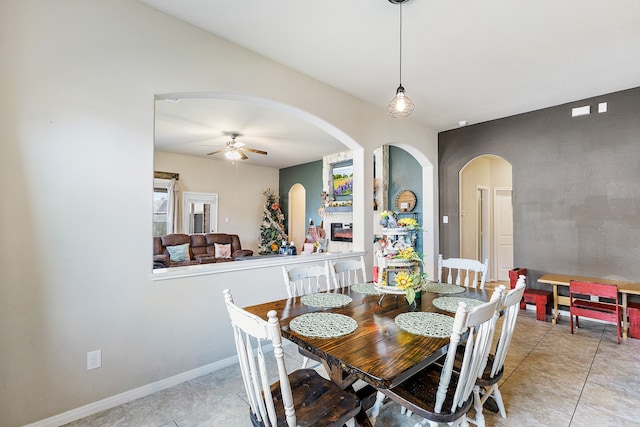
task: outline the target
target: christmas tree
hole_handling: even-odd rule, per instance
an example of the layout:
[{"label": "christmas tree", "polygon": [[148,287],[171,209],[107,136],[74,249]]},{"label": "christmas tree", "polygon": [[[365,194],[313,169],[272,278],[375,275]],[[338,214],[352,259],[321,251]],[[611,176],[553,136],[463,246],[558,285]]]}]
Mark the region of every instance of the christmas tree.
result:
[{"label": "christmas tree", "polygon": [[266,201],[263,213],[263,220],[260,229],[260,238],[258,251],[260,255],[277,254],[280,247],[283,241],[287,241],[287,236],[284,232],[284,216],[280,209],[279,202],[279,196],[274,194],[269,187],[264,193]]}]

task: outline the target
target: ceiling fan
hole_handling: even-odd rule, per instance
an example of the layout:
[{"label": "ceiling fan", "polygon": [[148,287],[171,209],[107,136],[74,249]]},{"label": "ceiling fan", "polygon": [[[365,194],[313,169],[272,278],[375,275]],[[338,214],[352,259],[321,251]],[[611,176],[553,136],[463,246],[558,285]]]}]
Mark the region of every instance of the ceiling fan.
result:
[{"label": "ceiling fan", "polygon": [[214,151],[206,154],[211,155],[219,153],[224,152],[226,157],[231,160],[244,160],[248,158],[246,153],[249,152],[264,155],[269,154],[265,151],[264,151],[247,147],[241,142],[235,140],[241,134],[233,133],[231,135],[231,140],[226,143],[226,147],[218,149]]}]

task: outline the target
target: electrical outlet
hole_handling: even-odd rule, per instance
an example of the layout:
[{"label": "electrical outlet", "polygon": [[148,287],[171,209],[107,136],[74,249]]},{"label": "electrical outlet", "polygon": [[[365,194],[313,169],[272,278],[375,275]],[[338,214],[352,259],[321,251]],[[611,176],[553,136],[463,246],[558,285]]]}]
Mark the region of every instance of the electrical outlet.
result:
[{"label": "electrical outlet", "polygon": [[96,369],[101,367],[101,350],[96,350],[87,353],[87,370],[91,370]]}]

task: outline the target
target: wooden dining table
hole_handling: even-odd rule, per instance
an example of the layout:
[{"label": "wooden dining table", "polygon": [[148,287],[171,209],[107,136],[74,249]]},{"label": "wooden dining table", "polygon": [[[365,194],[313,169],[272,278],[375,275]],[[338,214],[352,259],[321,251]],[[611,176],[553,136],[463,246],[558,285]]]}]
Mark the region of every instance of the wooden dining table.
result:
[{"label": "wooden dining table", "polygon": [[[395,321],[396,316],[413,311],[439,313],[454,317],[455,313],[438,309],[432,302],[437,297],[461,297],[487,302],[491,296],[483,289],[466,289],[463,293],[443,294],[423,292],[415,305],[409,305],[403,295],[376,295],[358,292],[348,287],[328,292],[344,294],[353,299],[347,305],[335,308],[314,307],[301,302],[301,297],[289,298],[246,307],[244,309],[264,319],[270,310],[277,310],[283,336],[321,360],[331,379],[343,389],[350,389],[357,380],[362,380],[370,386],[358,392],[363,402],[363,409],[356,419],[360,426],[369,426],[370,422],[364,412],[373,402],[372,396],[377,388],[391,388],[438,360],[448,351],[449,337],[438,338],[410,333],[398,326]],[[334,338],[321,338],[307,337],[292,330],[289,325],[292,320],[304,314],[318,312],[343,314],[357,322],[357,327],[353,332]]]}]

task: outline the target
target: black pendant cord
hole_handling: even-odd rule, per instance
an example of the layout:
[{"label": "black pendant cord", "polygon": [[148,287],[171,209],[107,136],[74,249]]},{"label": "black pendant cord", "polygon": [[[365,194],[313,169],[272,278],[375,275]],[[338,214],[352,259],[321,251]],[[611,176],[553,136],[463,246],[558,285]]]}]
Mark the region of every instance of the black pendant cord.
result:
[{"label": "black pendant cord", "polygon": [[402,3],[400,3],[400,16],[399,23],[400,21],[399,29],[400,27],[399,48],[399,85],[402,86]]}]

